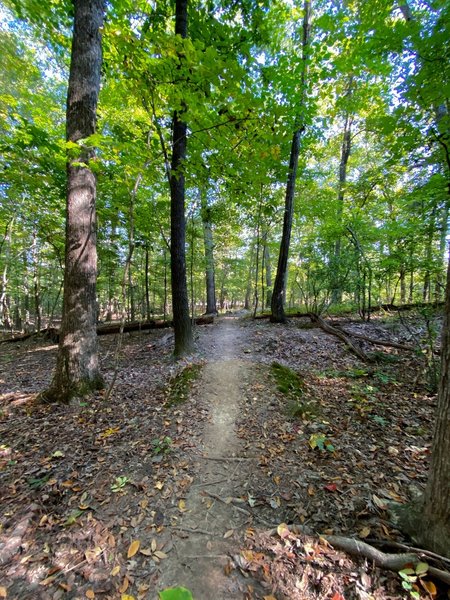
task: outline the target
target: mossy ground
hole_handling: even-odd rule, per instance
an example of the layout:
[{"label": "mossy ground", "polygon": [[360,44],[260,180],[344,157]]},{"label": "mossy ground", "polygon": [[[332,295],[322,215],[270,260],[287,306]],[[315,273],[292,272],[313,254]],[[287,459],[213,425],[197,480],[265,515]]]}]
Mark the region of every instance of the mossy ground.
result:
[{"label": "mossy ground", "polygon": [[188,396],[192,382],[196,380],[199,376],[202,368],[202,364],[190,364],[184,368],[172,378],[168,386],[166,405],[168,407],[179,404],[185,401]]},{"label": "mossy ground", "polygon": [[274,361],[271,366],[271,373],[277,385],[277,389],[285,395],[287,399],[286,412],[291,418],[311,419],[319,413],[318,408],[312,400],[307,398],[307,391],[305,383],[301,375],[288,367]]}]

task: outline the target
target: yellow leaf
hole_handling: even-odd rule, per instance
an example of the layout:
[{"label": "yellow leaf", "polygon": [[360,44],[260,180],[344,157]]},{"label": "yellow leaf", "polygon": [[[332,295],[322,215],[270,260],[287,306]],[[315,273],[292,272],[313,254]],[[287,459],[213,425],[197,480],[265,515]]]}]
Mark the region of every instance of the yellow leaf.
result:
[{"label": "yellow leaf", "polygon": [[7,598],[7,588],[3,586],[0,586],[0,598]]},{"label": "yellow leaf", "polygon": [[111,571],[111,576],[117,576],[115,575],[119,574],[121,568],[120,565],[116,565]]},{"label": "yellow leaf", "polygon": [[134,596],[133,596],[126,594],[122,594],[121,596],[121,600],[135,600]]},{"label": "yellow leaf", "polygon": [[138,540],[134,540],[130,545],[128,549],[127,556],[127,558],[132,558],[138,551],[140,547],[140,541]]},{"label": "yellow leaf", "polygon": [[88,589],[85,594],[86,598],[90,599],[88,600],[93,600],[95,597],[95,593],[92,589]]},{"label": "yellow leaf", "polygon": [[437,594],[437,589],[435,585],[432,581],[427,581],[421,580],[422,585],[428,593],[432,596],[438,595]]},{"label": "yellow leaf", "polygon": [[371,531],[370,527],[365,527],[361,529],[358,534],[361,539],[367,538]]},{"label": "yellow leaf", "polygon": [[280,523],[282,524],[278,525],[277,530],[278,535],[283,539],[284,539],[289,536],[290,532],[288,526],[284,523]]},{"label": "yellow leaf", "polygon": [[181,512],[185,512],[187,510],[186,508],[186,504],[185,500],[181,499],[180,499],[178,503],[178,507]]},{"label": "yellow leaf", "polygon": [[155,484],[155,488],[159,490],[162,490],[164,486],[164,483],[160,481],[157,481]]}]

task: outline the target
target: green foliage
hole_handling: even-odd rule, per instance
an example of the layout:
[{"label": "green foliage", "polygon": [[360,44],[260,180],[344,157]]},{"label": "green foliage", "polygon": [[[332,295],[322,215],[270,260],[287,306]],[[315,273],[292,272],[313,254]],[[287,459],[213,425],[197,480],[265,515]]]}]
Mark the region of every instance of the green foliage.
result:
[{"label": "green foliage", "polygon": [[172,440],[169,436],[165,436],[160,438],[156,438],[152,440],[153,454],[156,455],[162,454],[164,455],[169,453],[172,447]]},{"label": "green foliage", "polygon": [[187,589],[183,587],[178,587],[174,588],[169,588],[160,592],[159,593],[159,600],[194,600],[191,592]]},{"label": "green foliage", "polygon": [[315,433],[310,436],[309,442],[309,446],[313,449],[317,449],[323,452],[327,451],[328,452],[332,453],[335,451],[335,447],[325,434],[321,433]]},{"label": "green foliage", "polygon": [[122,492],[127,484],[128,484],[130,480],[127,476],[119,476],[115,478],[115,480],[111,486],[111,491],[115,493]]},{"label": "green foliage", "polygon": [[187,398],[193,381],[195,381],[199,376],[202,368],[202,364],[189,364],[173,377],[169,383],[167,394],[166,407],[174,406],[185,401]]},{"label": "green foliage", "polygon": [[303,396],[305,387],[302,377],[297,373],[288,367],[274,361],[271,366],[271,372],[277,385],[278,390],[284,394],[294,398],[300,398]]}]

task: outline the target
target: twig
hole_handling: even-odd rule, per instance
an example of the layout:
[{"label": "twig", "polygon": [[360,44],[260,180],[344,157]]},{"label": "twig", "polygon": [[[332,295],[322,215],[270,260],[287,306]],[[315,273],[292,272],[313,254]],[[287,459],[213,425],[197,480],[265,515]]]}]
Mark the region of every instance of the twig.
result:
[{"label": "twig", "polygon": [[194,484],[190,487],[192,488],[199,487],[204,487],[221,483],[229,480],[227,479],[220,479],[210,482],[209,482]]},{"label": "twig", "polygon": [[198,533],[206,535],[212,535],[212,532],[206,530],[200,529],[196,529],[187,527],[175,526],[171,526],[171,529],[178,531],[180,531],[190,533]]},{"label": "twig", "polygon": [[203,494],[208,496],[229,506],[231,503],[233,508],[238,511],[249,516],[249,517],[253,518],[257,520],[266,526],[272,529],[273,524],[268,522],[264,519],[254,514],[250,511],[242,507],[237,506],[234,504],[232,504],[234,498],[231,498],[229,502],[217,495],[209,492],[204,490]]},{"label": "twig", "polygon": [[206,456],[203,455],[198,457],[202,459],[209,460],[223,462],[231,462],[238,461],[238,462],[246,460],[251,460],[256,458],[258,457],[216,457]]}]

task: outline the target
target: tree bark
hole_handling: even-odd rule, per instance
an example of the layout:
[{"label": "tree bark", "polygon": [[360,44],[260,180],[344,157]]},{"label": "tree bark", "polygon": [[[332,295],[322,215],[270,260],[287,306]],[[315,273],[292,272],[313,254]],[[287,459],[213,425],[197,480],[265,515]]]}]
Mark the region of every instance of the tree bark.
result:
[{"label": "tree bark", "polygon": [[[43,395],[46,400],[68,402],[73,396],[82,396],[103,386],[98,364],[96,327],[97,317],[96,292],[97,264],[96,237],[96,178],[88,166],[93,154],[92,148],[81,146],[80,156],[69,159],[67,170],[66,233],[64,290],[62,322],[56,369],[51,386]],[[96,128],[96,114],[102,61],[101,36],[105,7],[105,0],[74,0],[75,11],[66,117],[66,138],[69,142],[77,143],[93,134]]]},{"label": "tree bark", "polygon": [[[351,149],[351,130],[353,118],[349,113],[346,113],[345,118],[343,135],[341,149],[341,153],[339,171],[338,194],[337,223],[339,230],[342,226],[344,209],[345,189],[347,177],[347,170]],[[339,231],[334,247],[334,254],[332,263],[333,267],[332,278],[332,297],[331,299],[333,304],[338,304],[342,302],[342,293],[341,270],[340,266],[341,258],[341,232]],[[351,76],[346,95],[347,97],[351,96],[353,80]]]},{"label": "tree bark", "polygon": [[211,215],[211,211],[208,205],[206,190],[201,196],[201,212],[203,229],[205,260],[205,273],[206,295],[206,314],[217,314],[215,283],[214,250],[214,246],[212,230]]},{"label": "tree bark", "polygon": [[[300,122],[297,126],[293,134],[291,146],[288,178],[285,197],[285,205],[282,236],[280,247],[276,276],[271,301],[271,322],[285,322],[286,318],[284,310],[285,296],[288,270],[287,269],[291,235],[293,218],[294,200],[301,136],[304,130],[304,124]],[[304,104],[307,67],[307,62],[310,33],[310,22],[311,4],[309,0],[305,0],[304,6],[302,53],[303,69],[300,83],[302,92],[302,96],[300,104]]]},{"label": "tree bark", "polygon": [[[185,210],[185,177],[183,171],[187,147],[187,124],[180,117],[179,111],[175,111],[173,117],[172,131],[173,137],[173,142],[170,179],[171,201],[171,275],[173,316],[175,336],[175,345],[174,356],[180,357],[191,352],[193,348],[193,337],[189,309],[186,274],[185,237],[186,233]],[[175,34],[187,39],[187,12],[188,0],[176,0]]]},{"label": "tree bark", "polygon": [[423,519],[421,526],[423,543],[434,552],[441,554],[450,558],[450,261],[449,261],[446,290],[446,305],[442,337],[441,364],[441,375],[432,448],[430,471],[425,496]]}]

